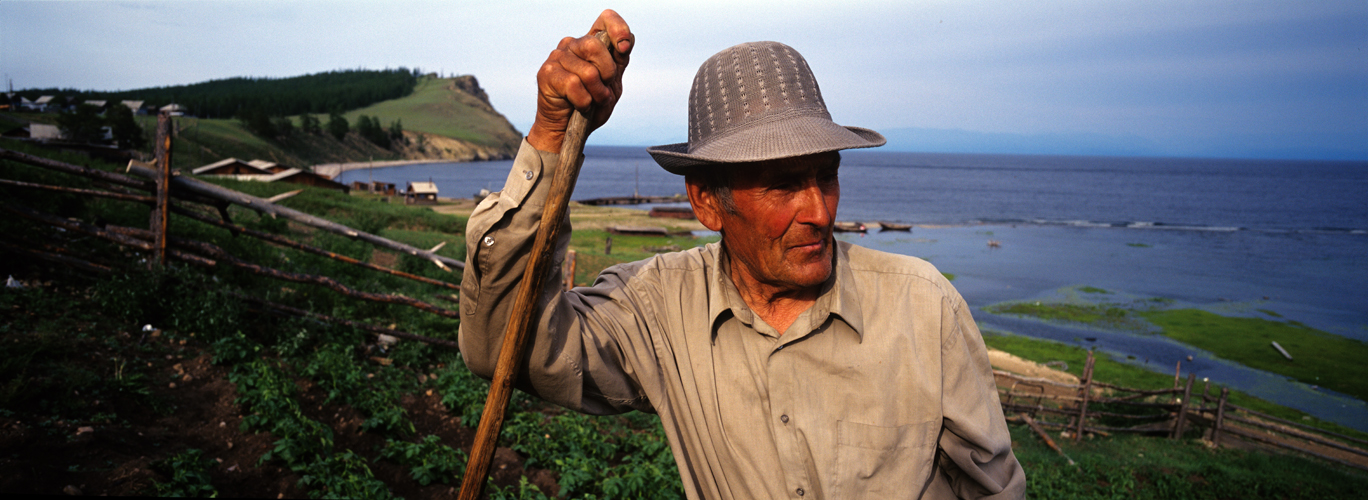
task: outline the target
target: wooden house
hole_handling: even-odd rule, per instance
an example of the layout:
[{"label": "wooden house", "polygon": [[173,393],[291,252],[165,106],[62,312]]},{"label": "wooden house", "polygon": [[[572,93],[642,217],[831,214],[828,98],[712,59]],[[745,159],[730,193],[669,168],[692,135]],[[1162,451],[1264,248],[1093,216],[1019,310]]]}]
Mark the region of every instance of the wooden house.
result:
[{"label": "wooden house", "polygon": [[370,192],[387,196],[396,196],[396,185],[393,183],[387,183],[379,181],[372,181],[369,187]]},{"label": "wooden house", "polygon": [[193,175],[212,176],[228,176],[236,178],[247,177],[266,177],[275,173],[261,168],[249,162],[245,162],[234,158],[228,158],[223,160],[197,168],[192,171]]},{"label": "wooden house", "polygon": [[120,103],[129,108],[136,115],[146,115],[147,111],[144,107],[144,101],[138,100],[125,100]]},{"label": "wooden house", "polygon": [[286,167],[273,162],[262,160],[252,160],[246,163],[258,168],[269,172],[273,174],[280,173],[290,169]]},{"label": "wooden house", "polygon": [[405,200],[405,204],[437,204],[438,190],[434,182],[411,182],[407,184]]},{"label": "wooden house", "polygon": [[262,182],[280,182],[297,184],[338,190],[344,193],[349,193],[351,189],[349,186],[332,180],[325,177],[308,171],[295,168],[290,168],[261,179]]}]

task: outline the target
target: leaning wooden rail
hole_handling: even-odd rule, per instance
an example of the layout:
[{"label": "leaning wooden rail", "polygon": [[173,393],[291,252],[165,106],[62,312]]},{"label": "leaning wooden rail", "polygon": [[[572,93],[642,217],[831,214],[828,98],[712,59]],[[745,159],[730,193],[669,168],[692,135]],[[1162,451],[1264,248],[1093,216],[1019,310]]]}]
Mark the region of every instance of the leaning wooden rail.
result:
[{"label": "leaning wooden rail", "polygon": [[[321,285],[347,296],[375,302],[405,305],[421,310],[449,318],[459,318],[459,312],[439,307],[423,301],[400,295],[380,294],[352,289],[329,277],[284,271],[251,263],[237,258],[216,245],[178,237],[171,237],[169,242],[181,248],[193,250],[220,262],[231,265],[255,274],[298,283]],[[142,239],[151,238],[151,232],[145,229],[111,226],[108,231]]]},{"label": "leaning wooden rail", "polygon": [[13,244],[4,240],[0,240],[0,248],[17,253],[29,255],[37,258],[91,272],[102,273],[110,271],[111,267],[51,251],[47,248],[40,250],[27,242],[21,239],[20,244]]},{"label": "leaning wooden rail", "polygon": [[1307,431],[1314,432],[1329,436],[1364,445],[1368,445],[1368,441],[1334,432],[1306,425],[1301,423],[1288,420],[1277,417],[1231,403],[1227,403],[1225,406],[1228,412],[1232,410],[1238,411],[1261,419],[1279,423]]},{"label": "leaning wooden rail", "polygon": [[0,184],[11,185],[19,187],[77,194],[98,197],[145,203],[155,203],[155,198],[151,196],[140,195],[67,187],[33,183],[4,179],[0,179]]},{"label": "leaning wooden rail", "polygon": [[[428,260],[445,269],[449,267],[463,269],[465,263],[408,245],[355,229],[293,209],[272,203],[265,199],[239,192],[185,176],[172,176],[170,183],[176,189],[219,200],[225,201],[270,215],[281,217],[322,230],[364,241],[374,245]],[[157,173],[141,162],[131,161],[128,167],[129,172],[142,177],[153,178]]]},{"label": "leaning wooden rail", "polygon": [[367,263],[350,257],[325,250],[321,248],[303,244],[280,236],[255,230],[207,216],[193,210],[177,205],[172,205],[171,210],[175,213],[198,221],[226,229],[235,234],[244,234],[282,246],[322,256],[368,269],[428,284],[459,291],[461,286],[452,283],[403,272]]},{"label": "leaning wooden rail", "polygon": [[[178,189],[171,192],[174,197],[198,201],[205,197],[242,206],[274,216],[278,216],[323,230],[365,241],[375,245],[431,261],[445,269],[449,267],[464,269],[463,262],[408,245],[354,229],[286,207],[280,206],[263,199],[183,176],[173,176],[170,184]],[[156,191],[155,183],[111,172],[79,166],[0,148],[0,159],[9,159],[32,165],[147,191]],[[130,161],[129,172],[148,179],[155,179],[158,173],[142,162]]]},{"label": "leaning wooden rail", "polygon": [[[363,262],[353,258],[294,241],[284,237],[251,229],[208,216],[194,210],[173,204],[170,208],[172,212],[208,224],[218,226],[236,234],[244,234],[286,247],[322,256],[368,269],[448,289],[459,291],[461,286],[452,283],[416,275]],[[142,203],[155,203],[156,199],[150,196],[69,187],[0,179],[0,184],[29,188],[84,195]]]}]

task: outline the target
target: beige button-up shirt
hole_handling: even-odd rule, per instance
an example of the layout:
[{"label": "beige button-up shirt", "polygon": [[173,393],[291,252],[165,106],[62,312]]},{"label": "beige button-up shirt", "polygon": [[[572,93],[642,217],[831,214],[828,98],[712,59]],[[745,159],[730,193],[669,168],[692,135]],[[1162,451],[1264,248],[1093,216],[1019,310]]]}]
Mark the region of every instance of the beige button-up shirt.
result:
[{"label": "beige button-up shirt", "polygon": [[[729,276],[729,264],[719,243],[605,269],[593,286],[562,292],[558,280],[550,280],[540,299],[543,308],[518,386],[566,408],[594,414],[612,414],[634,409],[659,413],[689,498],[727,499],[772,498],[1019,498],[1024,495],[1025,475],[1014,456],[983,341],[964,300],[936,269],[924,261],[837,242],[833,277],[823,286],[819,299],[785,332],[778,332],[746,307]],[[466,363],[475,373],[491,377],[515,290],[520,281],[541,214],[556,155],[539,152],[524,142],[504,189],[481,202],[467,227],[467,265],[462,286],[460,346]]]}]

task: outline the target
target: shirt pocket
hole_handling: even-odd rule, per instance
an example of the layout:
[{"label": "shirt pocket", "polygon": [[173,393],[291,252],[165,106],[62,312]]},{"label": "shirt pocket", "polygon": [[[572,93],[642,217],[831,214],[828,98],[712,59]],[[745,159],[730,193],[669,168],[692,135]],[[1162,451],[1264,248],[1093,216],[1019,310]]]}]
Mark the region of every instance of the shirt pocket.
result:
[{"label": "shirt pocket", "polygon": [[913,498],[919,494],[930,473],[939,431],[939,420],[892,427],[884,427],[839,420],[837,428],[837,458],[831,498],[842,499],[866,499]]}]

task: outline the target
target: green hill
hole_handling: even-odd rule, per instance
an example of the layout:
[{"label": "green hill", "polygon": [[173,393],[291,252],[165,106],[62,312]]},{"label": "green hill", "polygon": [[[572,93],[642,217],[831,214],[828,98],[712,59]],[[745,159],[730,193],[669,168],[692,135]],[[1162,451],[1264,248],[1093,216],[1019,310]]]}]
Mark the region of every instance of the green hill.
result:
[{"label": "green hill", "polygon": [[[173,156],[176,167],[185,170],[232,157],[245,160],[262,159],[290,167],[304,168],[317,164],[393,160],[443,159],[455,161],[506,159],[515,154],[522,135],[505,117],[494,109],[473,75],[444,79],[429,75],[416,78],[413,91],[402,97],[382,101],[343,113],[352,129],[340,142],[326,132],[307,133],[300,129],[300,115],[287,117],[296,129],[291,133],[268,138],[255,134],[238,119],[177,117]],[[402,126],[404,140],[393,141],[389,148],[380,147],[361,137],[356,129],[362,115],[375,118],[386,130],[396,121]],[[55,123],[56,113],[2,113],[0,124]],[[141,154],[150,158],[156,122],[155,116],[138,117],[150,144]],[[326,114],[312,114],[326,126],[329,118]]]}]

